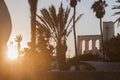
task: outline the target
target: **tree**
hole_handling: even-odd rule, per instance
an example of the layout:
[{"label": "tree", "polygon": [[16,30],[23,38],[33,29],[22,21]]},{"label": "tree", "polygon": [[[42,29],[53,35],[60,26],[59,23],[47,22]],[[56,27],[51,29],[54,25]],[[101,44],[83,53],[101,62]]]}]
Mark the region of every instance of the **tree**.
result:
[{"label": "tree", "polygon": [[[77,48],[76,35],[75,25],[75,21],[76,9],[77,1],[81,2],[79,1],[81,0],[70,0],[70,6],[73,7],[74,11],[73,12],[73,28],[74,38],[75,50],[76,59],[76,63],[78,63],[77,60],[78,62],[77,57]],[[79,70],[78,65],[76,65],[76,70]]]},{"label": "tree", "polygon": [[[110,59],[108,60],[113,61],[119,62],[118,61],[120,62],[120,35],[118,34],[117,36],[110,39],[111,40],[106,40],[104,43],[104,48],[106,52],[106,54]],[[114,46],[114,47],[113,48],[113,46]]]},{"label": "tree", "polygon": [[36,40],[36,36],[35,38],[36,35],[35,33],[36,31],[36,18],[37,4],[38,0],[28,0],[30,6],[31,20],[31,35],[32,49],[32,53],[35,53]]},{"label": "tree", "polygon": [[[116,5],[111,9],[120,9],[120,5]],[[116,20],[114,23],[118,22],[117,25],[118,27],[120,22],[120,17],[117,19]],[[120,11],[116,12],[112,15],[119,15],[120,13]],[[120,3],[120,0],[115,1],[118,3]]]},{"label": "tree", "polygon": [[39,24],[36,25],[38,26],[37,29],[36,36],[37,40],[37,44],[36,47],[38,52],[41,53],[48,54],[49,55],[53,55],[53,51],[54,49],[53,44],[52,46],[50,42],[51,40],[51,36],[47,28],[46,30],[46,27],[44,27]]},{"label": "tree", "polygon": [[36,31],[37,45],[36,46],[37,52],[39,55],[39,62],[41,65],[39,66],[43,69],[41,70],[48,70],[49,69],[51,64],[53,61],[54,46],[52,45],[50,41],[51,41],[51,36],[47,28],[46,30],[46,27],[42,26],[41,26],[38,22],[37,25],[37,33]]},{"label": "tree", "polygon": [[23,37],[21,36],[23,35],[17,35],[15,39],[15,42],[17,42],[17,48],[19,55],[20,53],[21,46],[20,42],[21,42]]},{"label": "tree", "polygon": [[100,0],[97,1],[95,1],[93,5],[92,4],[91,9],[93,9],[93,12],[97,13],[96,14],[96,16],[99,20],[100,18],[100,26],[101,38],[102,42],[101,40],[102,49],[103,53],[102,51],[103,55],[103,60],[105,57],[103,45],[103,37],[102,24],[102,19],[105,14],[105,8],[107,5],[105,0],[104,1]]},{"label": "tree", "polygon": [[[53,38],[55,43],[56,43],[56,51],[57,61],[59,66],[60,67],[58,68],[63,70],[65,62],[67,47],[66,40],[67,42],[67,37],[68,37],[72,30],[72,27],[74,26],[70,26],[71,22],[73,17],[71,17],[69,21],[68,21],[70,10],[70,8],[66,7],[68,8],[64,9],[61,2],[61,5],[60,5],[58,13],[57,12],[54,6],[53,5],[47,9],[43,8],[41,11],[41,15],[39,16],[38,14],[37,16],[40,20],[41,21],[37,21],[39,25],[40,25],[46,28],[48,33],[49,33],[50,37],[51,35],[52,37]],[[75,22],[79,21],[77,20],[83,15],[80,15],[76,20]]]},{"label": "tree", "polygon": [[75,19],[76,9],[77,1],[81,2],[79,1],[81,0],[70,0],[70,6],[74,8],[73,17],[73,26],[74,38],[75,49],[75,53],[77,57],[77,49],[76,36],[75,23]]}]

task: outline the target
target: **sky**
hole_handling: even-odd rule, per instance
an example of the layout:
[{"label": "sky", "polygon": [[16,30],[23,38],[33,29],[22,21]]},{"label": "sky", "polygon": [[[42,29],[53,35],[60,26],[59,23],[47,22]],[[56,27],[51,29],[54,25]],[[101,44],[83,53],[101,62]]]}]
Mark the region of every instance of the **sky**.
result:
[{"label": "sky", "polygon": [[[31,31],[30,26],[30,12],[29,7],[28,0],[5,0],[6,4],[7,5],[11,16],[12,22],[12,30],[11,35],[9,41],[14,41],[14,40],[17,34],[18,36],[20,33],[23,37],[22,43],[22,47],[26,47],[27,46],[27,42],[30,42],[31,37],[30,36],[31,32],[29,31]],[[77,16],[82,13],[84,14],[80,20],[76,23],[76,34],[79,35],[89,35],[100,34],[99,25],[99,19],[96,18],[95,15],[91,9],[91,5],[97,0],[80,0],[82,1],[78,3],[76,7],[77,11],[76,9],[76,16]],[[47,8],[52,5],[53,5],[58,9],[59,6],[61,2],[63,3],[64,7],[69,6],[69,0],[38,0],[38,3],[37,14],[40,14],[40,10],[43,8]],[[106,13],[103,19],[103,21],[114,21],[120,16],[111,16],[118,10],[114,10],[110,9],[114,6],[113,5],[119,4],[115,2],[117,0],[106,0],[106,1],[108,5],[106,8]],[[68,39],[68,53],[72,54],[70,55],[73,56],[74,56],[74,45],[73,34],[72,32]],[[120,28],[117,28],[116,24],[115,27],[115,36],[118,33],[120,33]],[[71,11],[71,16],[72,14],[72,9]]]}]

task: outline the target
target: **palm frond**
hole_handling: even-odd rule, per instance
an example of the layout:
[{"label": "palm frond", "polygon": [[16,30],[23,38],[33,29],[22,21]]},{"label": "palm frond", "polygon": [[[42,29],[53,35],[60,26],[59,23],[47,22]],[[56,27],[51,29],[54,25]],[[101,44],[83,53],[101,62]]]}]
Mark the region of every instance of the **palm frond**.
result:
[{"label": "palm frond", "polygon": [[105,7],[109,5],[105,3],[107,2],[104,0],[105,1],[99,0],[97,1],[95,1],[91,7],[91,8],[93,11],[94,13],[95,11],[95,16],[98,18],[102,18],[105,14]]},{"label": "palm frond", "polygon": [[[48,33],[56,42],[55,36],[56,36],[55,32],[53,32],[53,30],[49,28],[48,29],[44,23],[43,24],[37,21],[36,23],[38,27],[39,28],[43,28],[41,29],[45,31],[44,32]],[[43,32],[41,30],[37,30],[38,33]]]},{"label": "palm frond", "polygon": [[120,0],[115,1],[119,3],[120,3]]},{"label": "palm frond", "polygon": [[[66,27],[67,21],[68,23],[68,19],[70,12],[70,8],[67,7],[65,13],[64,22],[64,26]],[[66,29],[66,28],[65,28],[65,29]]]},{"label": "palm frond", "polygon": [[67,24],[65,29],[68,29],[73,19],[73,16],[72,16],[69,21],[68,24]]},{"label": "palm frond", "polygon": [[117,26],[118,28],[120,25],[120,21],[118,21]]},{"label": "palm frond", "polygon": [[43,29],[47,31],[51,34],[50,32],[54,32],[55,36],[56,34],[49,26],[44,23],[42,23],[38,21],[36,21],[36,25],[39,27],[45,28]]},{"label": "palm frond", "polygon": [[46,21],[44,19],[37,15],[37,16],[42,22],[42,23],[38,21],[36,21],[36,23],[38,26],[45,25],[43,26],[50,30],[51,34],[53,34],[54,32],[55,37],[58,33],[55,31],[54,30],[54,29],[50,27]]},{"label": "palm frond", "polygon": [[[112,9],[120,9],[120,5],[114,5]],[[120,14],[120,12],[115,12],[112,16]],[[119,3],[120,3],[120,0],[115,1]]]},{"label": "palm frond", "polygon": [[119,5],[114,5],[112,9],[120,9],[120,5],[118,6]]},{"label": "palm frond", "polygon": [[49,9],[51,17],[52,17],[53,24],[53,28],[56,33],[57,31],[56,30],[56,26],[58,26],[58,21],[56,11],[55,7],[52,5]]},{"label": "palm frond", "polygon": [[19,42],[18,43],[22,41],[22,37],[23,38],[21,34],[19,35],[17,35],[15,39],[15,42]]},{"label": "palm frond", "polygon": [[41,10],[42,17],[52,29],[54,27],[52,26],[53,24],[54,23],[50,20],[52,19],[48,10],[44,8],[44,9]]},{"label": "palm frond", "polygon": [[120,14],[120,12],[116,12],[111,16],[118,15]]},{"label": "palm frond", "polygon": [[[41,16],[37,15],[36,15],[46,27],[51,29],[51,27],[49,27],[49,25],[47,23]],[[38,23],[38,21],[35,22]]]},{"label": "palm frond", "polygon": [[84,14],[83,13],[79,15],[75,21],[76,24],[77,22]]},{"label": "palm frond", "polygon": [[[77,22],[83,15],[84,14],[80,14],[75,21],[76,24]],[[67,34],[67,38],[72,31],[73,27],[73,26],[73,24]]]},{"label": "palm frond", "polygon": [[63,23],[64,19],[64,12],[65,12],[63,8],[62,3],[61,4],[59,10],[58,17],[59,27],[58,25],[57,29],[60,36],[60,31],[61,33],[64,29],[64,21]]},{"label": "palm frond", "polygon": [[96,12],[98,10],[98,6],[99,4],[96,0],[93,5],[92,4],[91,9],[93,9],[93,12]]},{"label": "palm frond", "polygon": [[[73,17],[74,16],[71,17],[69,21],[68,20],[70,12],[70,8],[68,7],[67,6],[64,10],[62,3],[61,4],[58,10],[58,14],[54,6],[53,5],[47,9],[45,9],[45,8],[41,10],[41,16],[37,15],[37,17],[41,20],[39,21],[38,20],[37,24],[38,26],[38,22],[39,22],[39,24],[39,25],[47,28],[47,29],[51,29],[49,31],[52,36],[53,38],[54,36],[54,40],[57,41],[58,37],[61,39],[65,38],[67,34],[68,32],[69,34],[68,30],[69,32],[68,27],[70,30],[71,26],[70,25],[72,21]],[[79,16],[76,20],[76,22],[82,17]]]},{"label": "palm frond", "polygon": [[[70,8],[67,7],[65,13],[64,11],[63,22],[63,26],[61,30],[61,35],[66,35],[67,31],[67,27],[66,29],[67,24],[70,11]],[[69,26],[68,25],[68,27],[69,27]]]},{"label": "palm frond", "polygon": [[120,25],[120,16],[114,23],[114,25],[117,21],[117,27],[119,27]]},{"label": "palm frond", "polygon": [[66,37],[68,37],[72,31],[72,29],[70,29],[67,34]]},{"label": "palm frond", "polygon": [[114,23],[118,22],[119,20],[120,22],[120,18],[119,18],[117,19],[116,19]]}]

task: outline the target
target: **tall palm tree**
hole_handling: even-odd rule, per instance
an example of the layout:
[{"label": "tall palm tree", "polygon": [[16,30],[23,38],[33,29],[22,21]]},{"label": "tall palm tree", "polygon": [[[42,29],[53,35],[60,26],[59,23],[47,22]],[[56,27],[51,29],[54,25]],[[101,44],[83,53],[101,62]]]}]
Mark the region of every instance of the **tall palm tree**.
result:
[{"label": "tall palm tree", "polygon": [[[117,5],[113,6],[112,10],[113,9],[120,9],[120,5]],[[114,23],[118,22],[117,23],[117,26],[119,26],[120,22],[120,17],[117,19],[116,20]],[[120,13],[120,11],[116,12],[112,15],[119,15]],[[120,3],[120,0],[115,1],[118,3]]]},{"label": "tall palm tree", "polygon": [[76,36],[75,23],[75,19],[76,9],[77,1],[81,2],[79,1],[81,0],[70,0],[70,6],[74,8],[73,17],[73,26],[74,38],[75,49],[75,53],[77,57],[77,49]]},{"label": "tall palm tree", "polygon": [[36,40],[35,34],[36,30],[36,18],[37,4],[38,0],[28,0],[30,6],[31,18],[31,34],[32,48],[32,53],[34,53],[35,52]]},{"label": "tall palm tree", "polygon": [[103,37],[102,24],[102,19],[105,14],[105,8],[107,5],[105,0],[104,1],[102,0],[97,0],[99,1],[95,1],[91,8],[92,9],[94,10],[92,11],[96,13],[96,16],[99,20],[100,18],[100,26],[101,38],[102,42],[101,40],[102,47],[103,59],[105,58],[104,50],[103,43]]},{"label": "tall palm tree", "polygon": [[19,54],[20,54],[21,44],[20,44],[22,40],[23,36],[22,38],[22,35],[17,35],[15,39],[15,42],[17,42],[17,49]]},{"label": "tall palm tree", "polygon": [[[71,17],[69,21],[68,21],[70,10],[70,8],[66,7],[68,8],[64,9],[61,2],[61,5],[60,5],[58,13],[57,12],[54,6],[52,5],[53,6],[49,7],[49,9],[45,9],[45,8],[41,10],[41,16],[37,15],[37,16],[40,20],[41,21],[37,21],[37,25],[41,26],[46,28],[48,32],[52,37],[56,43],[56,51],[57,59],[59,67],[59,69],[63,69],[65,61],[65,55],[67,50],[67,46],[66,44],[67,38],[71,32],[71,30],[73,26],[74,25],[70,26],[70,25],[73,17]],[[77,22],[78,20],[82,15],[81,15],[74,21]]]}]

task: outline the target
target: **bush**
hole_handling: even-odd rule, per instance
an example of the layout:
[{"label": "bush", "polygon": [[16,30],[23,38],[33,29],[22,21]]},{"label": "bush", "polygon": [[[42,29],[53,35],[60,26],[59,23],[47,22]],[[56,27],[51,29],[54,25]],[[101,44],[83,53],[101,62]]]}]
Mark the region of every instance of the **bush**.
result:
[{"label": "bush", "polygon": [[100,61],[102,59],[99,55],[95,55],[88,53],[89,54],[85,54],[78,56],[78,60],[83,61]]},{"label": "bush", "polygon": [[104,48],[106,52],[106,56],[109,57],[109,61],[112,62],[120,62],[120,35],[117,36],[105,41],[104,44]]}]

